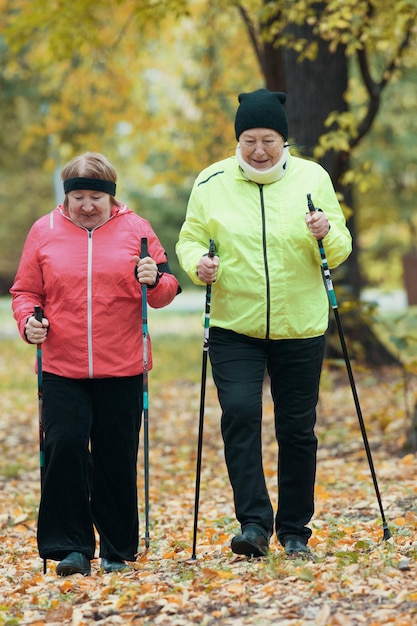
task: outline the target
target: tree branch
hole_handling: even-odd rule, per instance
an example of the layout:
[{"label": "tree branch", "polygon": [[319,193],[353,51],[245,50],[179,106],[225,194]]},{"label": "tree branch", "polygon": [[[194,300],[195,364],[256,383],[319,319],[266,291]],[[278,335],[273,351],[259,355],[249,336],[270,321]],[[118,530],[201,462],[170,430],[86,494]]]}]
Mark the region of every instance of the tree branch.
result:
[{"label": "tree branch", "polygon": [[236,8],[237,8],[246,27],[252,46],[261,69],[262,72],[265,76],[265,58],[264,51],[260,44],[259,39],[257,35],[257,30],[247,10],[240,4],[236,2]]},{"label": "tree branch", "polygon": [[366,114],[359,126],[357,135],[350,140],[350,147],[353,149],[367,133],[371,127],[380,107],[381,97],[382,92],[391,79],[398,66],[398,60],[402,57],[409,45],[413,23],[413,19],[410,18],[405,30],[404,36],[397,49],[392,56],[392,58],[383,71],[381,80],[377,82],[372,79],[369,65],[367,52],[365,48],[360,49],[357,54],[358,63],[363,81],[369,96],[369,106]]}]

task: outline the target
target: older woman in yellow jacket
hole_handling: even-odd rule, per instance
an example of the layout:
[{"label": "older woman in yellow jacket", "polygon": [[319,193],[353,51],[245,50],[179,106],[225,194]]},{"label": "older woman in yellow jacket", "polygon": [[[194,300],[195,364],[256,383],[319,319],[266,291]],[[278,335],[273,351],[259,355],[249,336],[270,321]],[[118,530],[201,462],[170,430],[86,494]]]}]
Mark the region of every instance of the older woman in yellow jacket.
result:
[{"label": "older woman in yellow jacket", "polygon": [[[209,354],[222,412],[221,424],[227,468],[233,490],[236,515],[242,531],[232,539],[232,552],[249,556],[265,556],[274,529],[287,554],[306,553],[311,531],[307,526],[313,516],[317,442],[314,431],[320,378],[329,313],[328,299],[322,277],[318,239],[324,239],[329,268],[334,268],[345,260],[351,252],[351,237],[328,173],[317,163],[292,156],[289,151],[287,118],[284,106],[286,95],[261,89],[254,92],[241,94],[235,120],[237,146],[235,156],[213,164],[201,172],[195,181],[176,250],[181,264],[195,284],[212,284]],[[263,473],[261,436],[263,380],[266,369],[270,375],[278,449],[278,507],[275,518]],[[321,210],[313,214],[308,213],[307,193]],[[210,238],[215,241],[216,254],[213,259],[207,255]]]}]

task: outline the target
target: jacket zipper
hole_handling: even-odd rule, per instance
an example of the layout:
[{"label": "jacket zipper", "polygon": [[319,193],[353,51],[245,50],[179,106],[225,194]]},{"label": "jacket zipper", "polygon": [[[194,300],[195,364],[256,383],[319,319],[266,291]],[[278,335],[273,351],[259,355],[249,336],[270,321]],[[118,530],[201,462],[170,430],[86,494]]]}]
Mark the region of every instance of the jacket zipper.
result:
[{"label": "jacket zipper", "polygon": [[93,255],[93,233],[96,228],[99,228],[115,217],[110,215],[110,218],[103,223],[91,230],[87,230],[88,234],[88,254],[87,277],[87,331],[88,353],[88,364],[89,378],[93,378],[94,374],[93,355],[93,314],[92,310],[93,306],[92,299],[92,275],[93,267],[92,269]]},{"label": "jacket zipper", "polygon": [[[88,366],[89,378],[93,378],[94,369],[93,368],[93,355],[92,332],[92,258],[93,246],[92,237],[95,229],[100,227],[115,217],[115,215],[111,215],[108,220],[91,230],[86,229],[82,226],[78,226],[88,233],[88,254],[87,277],[87,334],[88,356]],[[77,225],[69,216],[63,214],[64,217]]]},{"label": "jacket zipper", "polygon": [[266,283],[266,339],[269,339],[270,331],[270,286],[269,273],[267,253],[266,234],[266,225],[265,210],[263,190],[263,185],[259,185],[261,206],[262,224],[263,251]]},{"label": "jacket zipper", "polygon": [[93,231],[88,231],[88,256],[87,279],[87,325],[88,357],[89,378],[93,378],[93,357],[92,334],[92,248],[93,244],[92,239]]}]

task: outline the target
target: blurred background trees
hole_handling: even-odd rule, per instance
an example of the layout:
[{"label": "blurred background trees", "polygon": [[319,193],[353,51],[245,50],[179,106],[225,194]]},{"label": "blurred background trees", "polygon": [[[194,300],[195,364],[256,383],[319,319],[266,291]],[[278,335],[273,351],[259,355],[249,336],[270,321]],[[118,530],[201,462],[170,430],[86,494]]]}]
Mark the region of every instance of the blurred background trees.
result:
[{"label": "blurred background trees", "polygon": [[26,233],[35,218],[49,211],[62,199],[59,171],[72,156],[86,150],[100,150],[112,160],[119,173],[118,196],[136,211],[151,220],[169,254],[171,264],[185,287],[191,285],[178,268],[174,249],[194,177],[206,164],[234,153],[233,123],[238,93],[262,87],[286,91],[292,151],[318,160],[329,170],[354,236],[355,250],[341,275],[348,299],[356,300],[367,285],[387,289],[403,288],[403,255],[417,248],[414,217],[417,186],[417,123],[414,111],[417,93],[417,21],[415,0],[322,0],[251,0],[239,2],[231,0],[119,0],[110,4],[105,0],[0,0],[0,218],[0,282],[4,294],[12,282]]}]

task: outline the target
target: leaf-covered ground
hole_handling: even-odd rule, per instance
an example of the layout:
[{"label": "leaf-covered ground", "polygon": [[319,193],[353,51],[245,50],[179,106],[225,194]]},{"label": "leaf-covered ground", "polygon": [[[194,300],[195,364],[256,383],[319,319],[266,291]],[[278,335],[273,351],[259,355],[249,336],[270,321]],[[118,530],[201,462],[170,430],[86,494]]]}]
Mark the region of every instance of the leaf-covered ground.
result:
[{"label": "leaf-covered ground", "polygon": [[[174,342],[167,336],[167,321],[154,327],[155,369],[150,375],[150,498],[151,544],[148,551],[141,545],[136,563],[126,573],[102,574],[95,559],[90,577],[57,578],[53,561],[44,576],[36,545],[36,521],[39,487],[36,379],[33,374],[33,351],[20,340],[6,337],[0,343],[0,381],[1,403],[0,426],[0,625],[108,625],[112,624],[180,626],[184,624],[214,625],[345,626],[413,625],[417,623],[417,552],[416,455],[403,449],[408,428],[401,371],[394,369],[371,372],[360,368],[355,375],[385,512],[394,538],[384,543],[380,515],[349,384],[343,367],[324,368],[317,432],[320,443],[311,560],[286,559],[280,546],[273,542],[268,558],[251,560],[231,554],[230,539],[238,531],[223,455],[216,395],[209,373],[207,385],[201,491],[196,560],[191,559],[192,551],[196,451],[200,387],[201,337],[188,318],[169,328],[178,334]],[[266,384],[264,420],[264,463],[271,496],[276,502],[276,455],[271,402]],[[142,532],[144,528],[143,483],[143,449],[139,457],[139,489]],[[192,336],[186,341],[181,333],[186,329]]]}]

